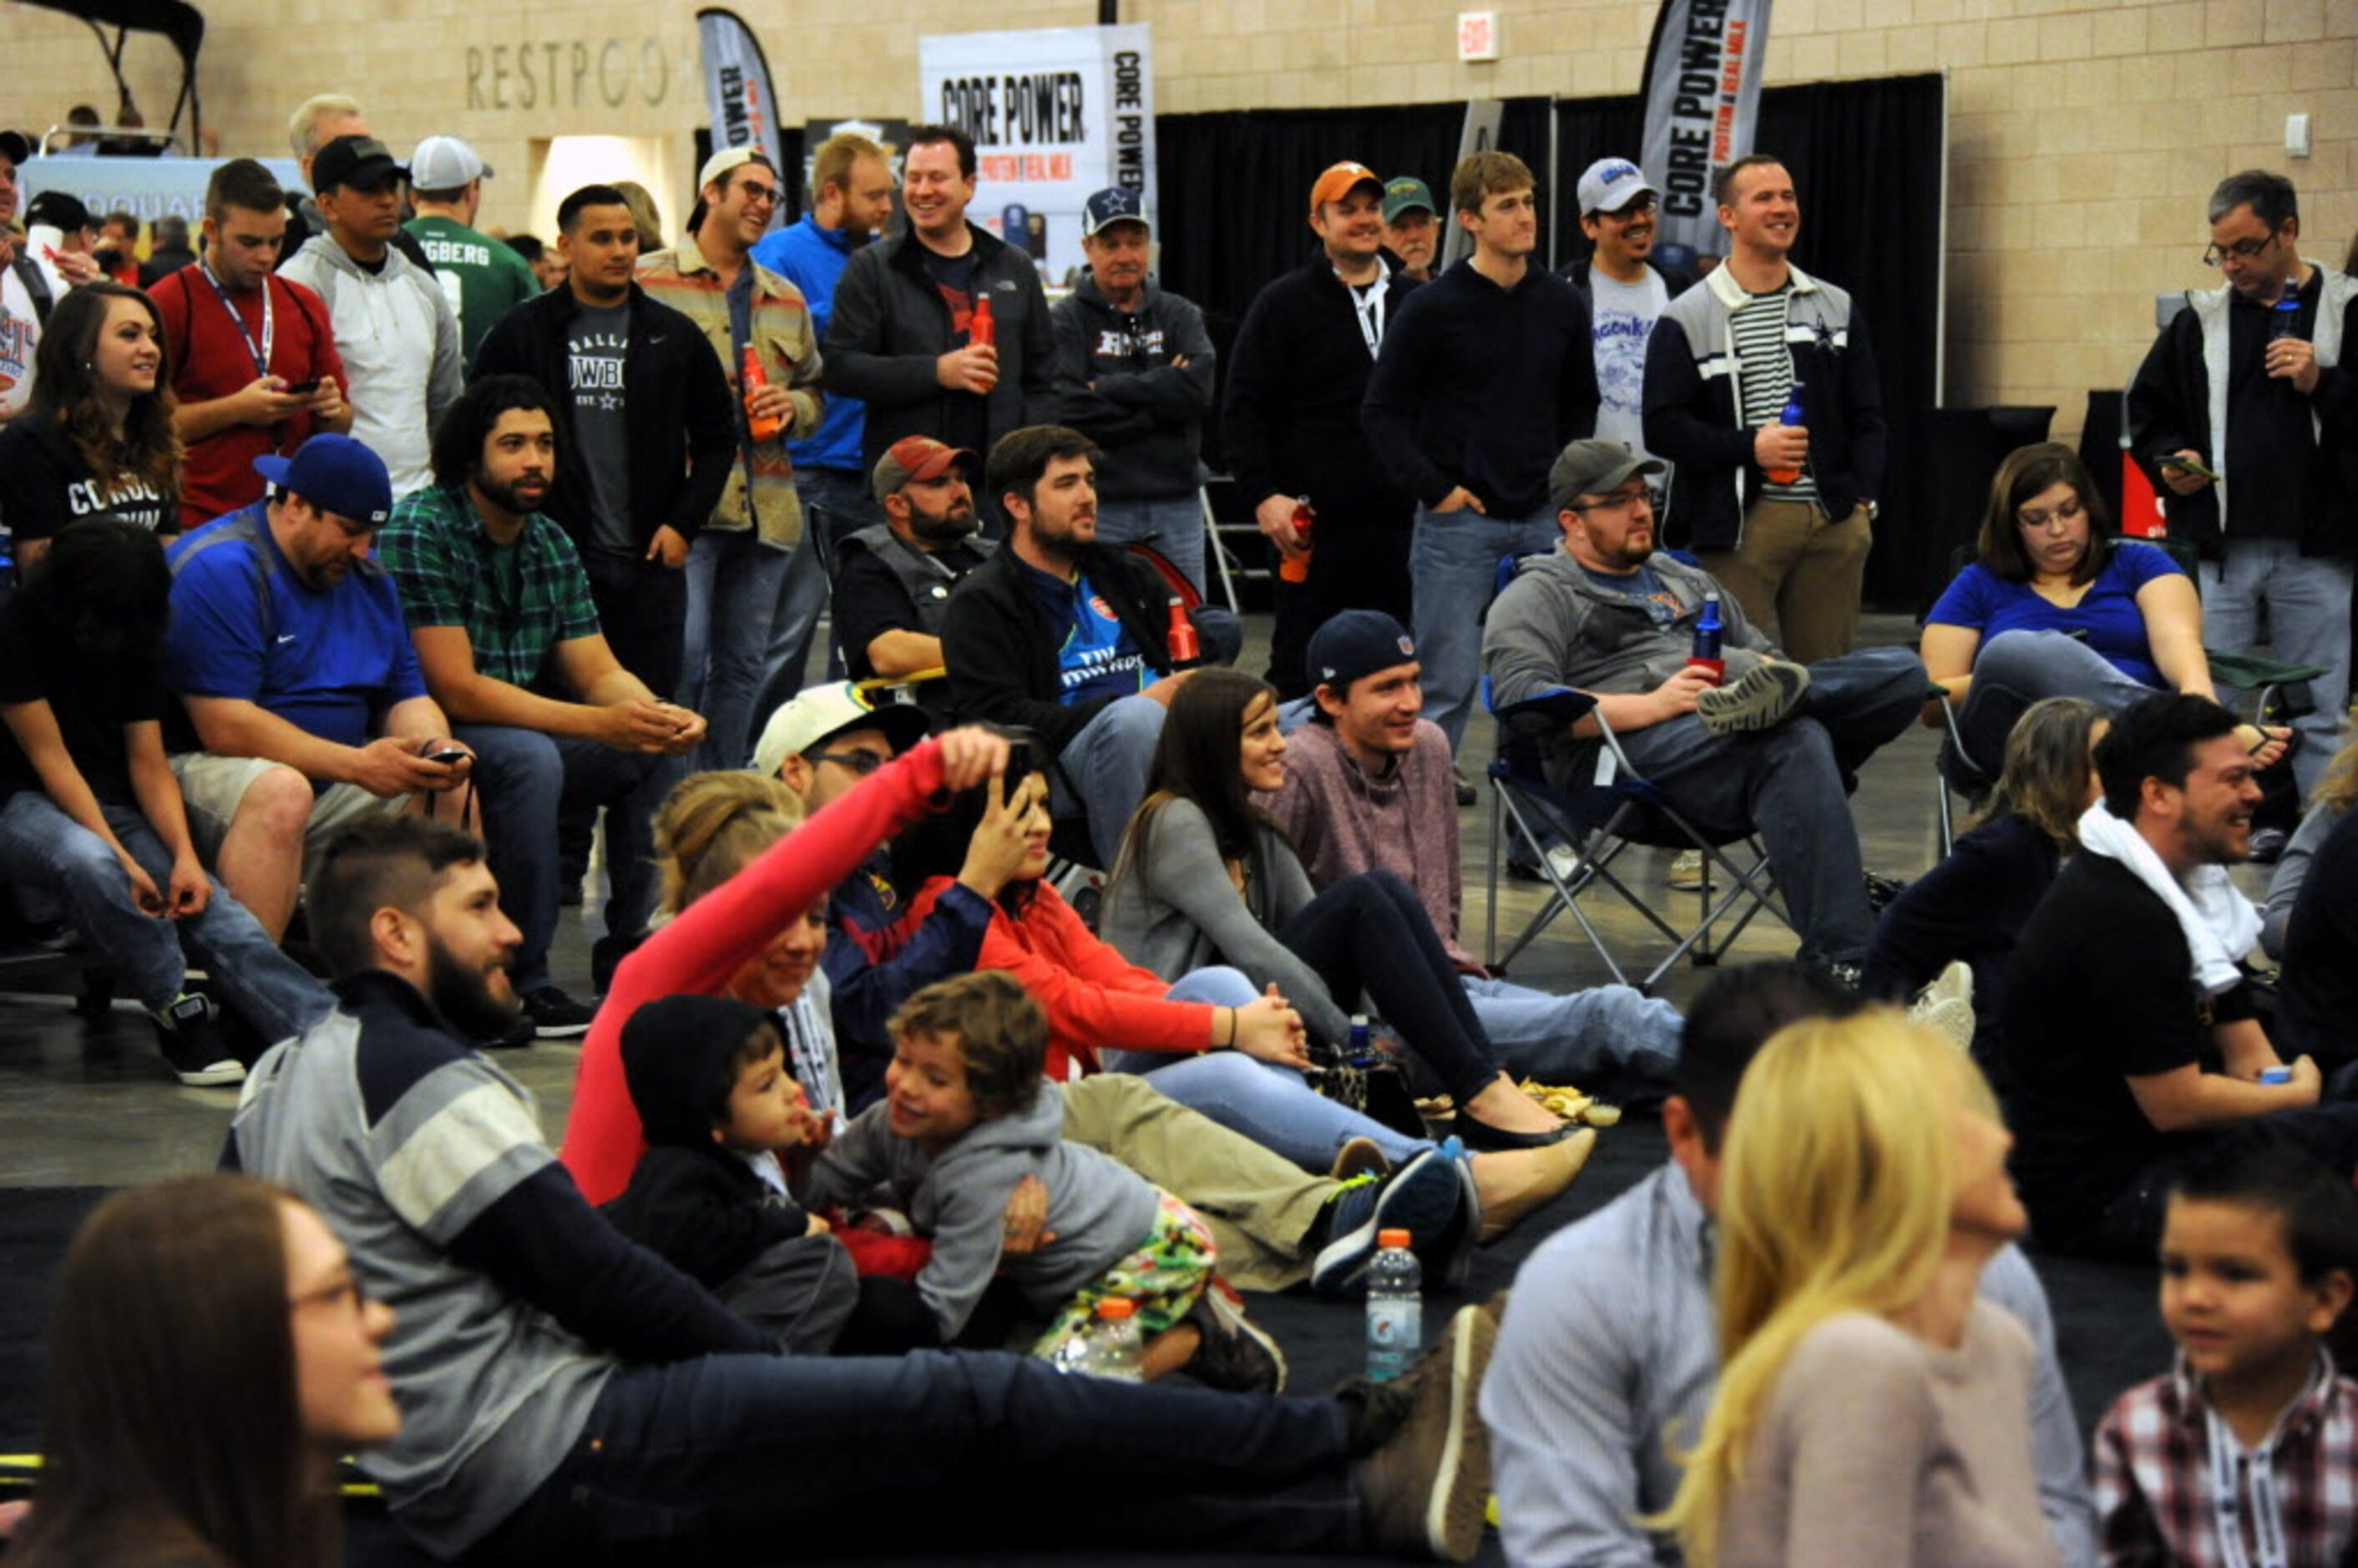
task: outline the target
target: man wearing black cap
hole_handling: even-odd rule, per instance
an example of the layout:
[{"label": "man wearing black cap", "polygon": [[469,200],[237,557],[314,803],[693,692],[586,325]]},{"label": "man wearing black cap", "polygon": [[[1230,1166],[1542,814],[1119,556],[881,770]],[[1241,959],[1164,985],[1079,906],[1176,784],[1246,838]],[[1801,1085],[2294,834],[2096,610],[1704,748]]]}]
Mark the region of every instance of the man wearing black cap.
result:
[{"label": "man wearing black cap", "polygon": [[355,416],[352,433],[384,460],[396,497],[430,483],[430,432],[462,390],[460,339],[457,321],[439,285],[393,245],[400,228],[400,188],[408,174],[380,141],[366,135],[339,135],[321,147],[312,161],[312,178],[328,232],[312,236],[282,268],[283,275],[316,291],[327,303]]},{"label": "man wearing black cap", "polygon": [[1057,348],[1054,385],[1060,421],[1091,437],[1100,447],[1098,537],[1107,543],[1147,543],[1183,572],[1200,591],[1206,584],[1204,520],[1196,473],[1201,421],[1211,406],[1216,352],[1197,307],[1152,282],[1152,235],[1140,191],[1117,187],[1094,193],[1085,206],[1082,244],[1088,269],[1072,294],[1051,308]]},{"label": "man wearing black cap", "polygon": [[[1633,766],[1704,833],[1758,833],[1771,861],[1805,961],[1823,966],[1854,985],[1871,927],[1857,829],[1846,799],[1866,758],[1904,731],[1927,691],[1923,665],[1908,648],[1873,648],[1802,665],[1787,660],[1711,575],[1656,552],[1654,477],[1662,467],[1614,442],[1590,439],[1568,444],[1551,470],[1548,491],[1561,534],[1561,547],[1528,559],[1488,612],[1481,653],[1498,710],[1566,686],[1595,696],[1595,711],[1549,741],[1545,760],[1550,781],[1562,784],[1594,772],[1598,719],[1610,726]],[[1689,661],[1706,596],[1720,598],[1725,684]]]},{"label": "man wearing black cap", "polygon": [[873,467],[873,493],[886,521],[857,531],[838,544],[834,615],[846,668],[854,678],[903,679],[943,667],[940,634],[951,588],[1000,546],[978,535],[972,485],[979,465],[974,453],[918,435],[894,442]]}]

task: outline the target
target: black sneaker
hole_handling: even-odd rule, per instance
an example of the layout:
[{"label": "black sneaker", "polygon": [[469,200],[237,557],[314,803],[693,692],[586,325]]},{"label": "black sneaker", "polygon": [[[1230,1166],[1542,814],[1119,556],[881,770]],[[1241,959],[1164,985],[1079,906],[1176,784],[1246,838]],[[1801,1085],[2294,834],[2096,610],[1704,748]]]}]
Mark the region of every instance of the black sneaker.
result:
[{"label": "black sneaker", "polygon": [[1422,1257],[1423,1244],[1441,1237],[1457,1217],[1464,1199],[1455,1162],[1437,1150],[1427,1150],[1407,1162],[1384,1182],[1348,1185],[1334,1198],[1327,1230],[1330,1238],[1315,1258],[1310,1278],[1311,1288],[1319,1294],[1337,1294],[1359,1281],[1377,1249],[1380,1231],[1390,1228],[1407,1229]]},{"label": "black sneaker", "polygon": [[1285,1389],[1288,1368],[1277,1341],[1266,1331],[1251,1322],[1228,1283],[1215,1276],[1184,1320],[1195,1325],[1201,1336],[1200,1347],[1184,1368],[1187,1374],[1206,1388],[1228,1391],[1275,1394]]},{"label": "black sneaker", "polygon": [[2247,859],[2255,864],[2272,865],[2280,860],[2289,842],[2289,835],[2280,827],[2270,827],[2255,829],[2250,836]]},{"label": "black sneaker", "polygon": [[558,1039],[577,1037],[587,1033],[595,1016],[595,1007],[578,1001],[558,987],[552,984],[535,989],[521,998],[525,1016],[530,1020],[535,1039]]},{"label": "black sneaker", "polygon": [[157,1028],[160,1050],[182,1084],[190,1087],[225,1087],[243,1083],[246,1072],[229,1046],[211,1002],[201,995],[183,993],[166,1009],[153,1014]]}]

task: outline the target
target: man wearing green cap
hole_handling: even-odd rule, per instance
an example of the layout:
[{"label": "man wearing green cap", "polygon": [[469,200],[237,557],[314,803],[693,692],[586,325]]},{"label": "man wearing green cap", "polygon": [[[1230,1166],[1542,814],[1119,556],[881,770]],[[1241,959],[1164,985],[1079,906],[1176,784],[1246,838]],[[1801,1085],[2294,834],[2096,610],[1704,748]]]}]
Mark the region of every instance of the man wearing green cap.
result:
[{"label": "man wearing green cap", "polygon": [[1427,184],[1413,176],[1396,176],[1385,184],[1382,209],[1386,246],[1401,261],[1400,272],[1419,282],[1429,282],[1438,266],[1441,235],[1436,207]]}]

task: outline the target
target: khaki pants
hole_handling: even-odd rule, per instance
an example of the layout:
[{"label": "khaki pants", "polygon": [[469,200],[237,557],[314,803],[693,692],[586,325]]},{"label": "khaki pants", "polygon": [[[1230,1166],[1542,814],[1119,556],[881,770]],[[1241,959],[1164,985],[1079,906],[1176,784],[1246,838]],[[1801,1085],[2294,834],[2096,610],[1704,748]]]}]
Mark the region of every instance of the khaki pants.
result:
[{"label": "khaki pants", "polygon": [[1829,520],[1810,502],[1761,501],[1747,514],[1738,551],[1698,554],[1702,566],[1733,595],[1754,627],[1770,635],[1790,659],[1806,665],[1850,652],[1855,643],[1865,564],[1872,543],[1871,522],[1863,504],[1844,519]]}]

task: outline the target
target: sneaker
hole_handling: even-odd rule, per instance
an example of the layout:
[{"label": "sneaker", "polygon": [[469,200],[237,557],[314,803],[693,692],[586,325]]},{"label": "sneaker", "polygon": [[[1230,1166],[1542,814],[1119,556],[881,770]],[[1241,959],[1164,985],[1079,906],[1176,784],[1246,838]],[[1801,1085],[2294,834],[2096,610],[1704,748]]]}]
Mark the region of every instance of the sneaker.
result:
[{"label": "sneaker", "polygon": [[497,1035],[476,1042],[478,1048],[486,1051],[515,1050],[532,1046],[536,1037],[535,1022],[529,1011],[522,1011],[507,1027]]},{"label": "sneaker", "polygon": [[1462,765],[1453,764],[1453,781],[1456,804],[1460,808],[1474,806],[1478,801],[1478,793],[1476,787],[1465,778]]},{"label": "sneaker", "polygon": [[190,1087],[223,1087],[243,1083],[246,1070],[230,1050],[211,1001],[201,995],[182,993],[166,1009],[154,1012],[161,1051],[182,1084]]},{"label": "sneaker", "polygon": [[1204,1387],[1227,1391],[1274,1394],[1284,1390],[1289,1368],[1275,1338],[1250,1320],[1231,1286],[1215,1275],[1183,1321],[1195,1325],[1201,1336],[1201,1346],[1184,1369]]},{"label": "sneaker", "polygon": [[1390,1174],[1392,1166],[1373,1139],[1362,1136],[1349,1139],[1338,1150],[1330,1167],[1329,1175],[1336,1182],[1347,1182],[1356,1176],[1366,1175],[1380,1178]]},{"label": "sneaker", "polygon": [[2268,827],[2254,830],[2250,835],[2247,859],[2255,864],[2272,865],[2280,860],[2289,842],[2289,835],[2280,827]]},{"label": "sneaker", "polygon": [[1692,849],[1677,853],[1671,861],[1665,882],[1671,891],[1700,892],[1704,884],[1704,858],[1701,849]]},{"label": "sneaker", "polygon": [[1476,1409],[1479,1390],[1496,1344],[1497,1324],[1481,1307],[1467,1305],[1455,1314],[1440,1343],[1399,1380],[1412,1385],[1406,1416],[1389,1438],[1362,1465],[1361,1480],[1368,1544],[1378,1554],[1464,1563],[1480,1547],[1490,1475],[1488,1437]]},{"label": "sneaker", "polygon": [[1439,1240],[1448,1230],[1464,1203],[1455,1162],[1433,1149],[1420,1153],[1380,1184],[1366,1178],[1337,1194],[1329,1211],[1328,1241],[1314,1260],[1309,1283],[1318,1294],[1338,1294],[1358,1282],[1376,1252],[1380,1230],[1404,1228],[1420,1243]]},{"label": "sneaker", "polygon": [[1578,853],[1570,845],[1557,844],[1545,852],[1549,872],[1543,872],[1534,865],[1509,860],[1506,871],[1510,880],[1532,882],[1548,881],[1550,871],[1556,882],[1569,882],[1581,864]]},{"label": "sneaker", "polygon": [[1900,896],[1909,885],[1908,881],[1867,871],[1864,873],[1864,888],[1869,914],[1878,915]]},{"label": "sneaker", "polygon": [[1754,667],[1732,686],[1708,688],[1697,694],[1695,711],[1704,729],[1714,735],[1758,731],[1770,728],[1787,717],[1800,704],[1811,683],[1808,670],[1800,665],[1781,661],[1763,663]]},{"label": "sneaker", "polygon": [[521,998],[525,1014],[532,1022],[534,1038],[557,1039],[581,1036],[589,1031],[595,1015],[595,1007],[578,1001],[554,984],[536,989]]}]

